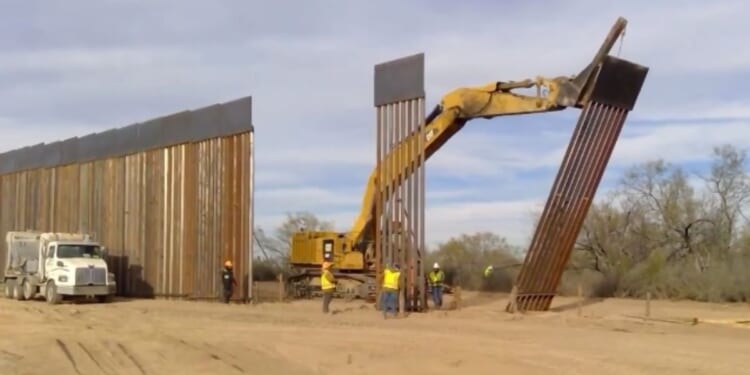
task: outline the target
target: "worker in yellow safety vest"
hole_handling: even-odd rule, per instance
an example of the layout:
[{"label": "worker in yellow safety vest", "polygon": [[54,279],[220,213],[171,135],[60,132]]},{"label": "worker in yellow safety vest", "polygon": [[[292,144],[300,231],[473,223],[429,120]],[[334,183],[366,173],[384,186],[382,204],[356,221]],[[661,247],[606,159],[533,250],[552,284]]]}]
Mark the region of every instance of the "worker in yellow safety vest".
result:
[{"label": "worker in yellow safety vest", "polygon": [[486,267],[484,271],[484,276],[485,278],[489,278],[491,275],[494,269],[495,268],[491,265],[490,265]]},{"label": "worker in yellow safety vest", "polygon": [[386,267],[384,271],[381,298],[381,309],[383,310],[384,318],[387,318],[388,312],[392,311],[395,317],[398,311],[398,301],[399,285],[401,274],[399,265],[395,263],[390,267]]},{"label": "worker in yellow safety vest", "polygon": [[325,262],[322,264],[321,283],[321,288],[323,295],[323,313],[328,313],[330,303],[333,297],[333,293],[336,288],[337,281],[331,271],[332,266],[332,262]]},{"label": "worker in yellow safety vest", "polygon": [[441,270],[438,262],[434,262],[433,269],[428,275],[428,282],[431,289],[431,293],[434,305],[436,309],[440,309],[442,305],[443,283],[445,279],[445,273]]}]

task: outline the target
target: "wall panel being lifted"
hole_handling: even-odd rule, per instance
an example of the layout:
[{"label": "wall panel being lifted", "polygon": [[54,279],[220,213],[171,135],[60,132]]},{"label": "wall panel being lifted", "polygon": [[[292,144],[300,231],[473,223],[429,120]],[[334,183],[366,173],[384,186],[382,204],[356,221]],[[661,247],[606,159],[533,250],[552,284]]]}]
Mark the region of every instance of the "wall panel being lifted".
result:
[{"label": "wall panel being lifted", "polygon": [[[219,275],[224,260],[231,259],[235,265],[235,276],[245,280],[232,298],[246,300],[252,297],[248,282],[252,278],[253,176],[253,135],[251,97],[192,111],[186,111],[146,122],[83,137],[24,148],[0,154],[0,231],[25,230],[90,233],[110,251],[109,264],[118,279],[118,295],[145,297],[173,297],[197,299],[216,298],[220,295]],[[5,270],[6,246],[4,242],[0,245],[0,266]]]},{"label": "wall panel being lifted", "polygon": [[522,267],[516,281],[517,295],[506,307],[506,311],[544,311],[549,309],[581,229],[629,112],[633,109],[648,72],[649,68],[611,56],[606,56],[598,70],[590,95],[583,108],[552,187]]}]

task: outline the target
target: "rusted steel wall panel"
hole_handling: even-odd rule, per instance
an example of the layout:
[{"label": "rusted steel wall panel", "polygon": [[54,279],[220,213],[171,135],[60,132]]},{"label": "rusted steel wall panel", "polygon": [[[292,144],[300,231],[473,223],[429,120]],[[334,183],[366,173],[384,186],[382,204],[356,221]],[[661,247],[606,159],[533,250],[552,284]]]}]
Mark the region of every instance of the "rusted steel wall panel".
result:
[{"label": "rusted steel wall panel", "polygon": [[524,264],[518,277],[518,294],[517,305],[520,310],[547,310],[556,292],[561,277],[586,213],[591,203],[626,116],[626,110],[606,106],[592,101],[583,111],[577,125],[533,239]]},{"label": "rusted steel wall panel", "polygon": [[[555,295],[575,243],[629,112],[634,106],[649,68],[607,55],[599,67],[591,95],[583,108],[547,201],[516,283],[518,293],[514,307],[520,311],[541,311],[548,310]],[[512,311],[513,304],[509,303],[505,310]]]},{"label": "rusted steel wall panel", "polygon": [[375,65],[375,102],[377,117],[377,135],[376,162],[378,172],[375,205],[375,248],[377,277],[381,281],[384,267],[395,262],[401,265],[404,287],[400,307],[409,311],[422,311],[426,306],[426,297],[423,258],[424,254],[424,185],[424,138],[423,133],[425,117],[424,66],[424,54],[420,54]]},{"label": "rusted steel wall panel", "polygon": [[555,294],[561,277],[586,213],[592,201],[608,160],[625,119],[626,114],[624,110],[605,106],[593,102],[584,109],[550,196],[546,207],[518,280],[519,293],[518,305],[521,310],[547,310]]},{"label": "rusted steel wall panel", "polygon": [[[148,123],[161,128],[163,124],[170,124],[171,132],[179,132],[180,124],[190,122],[192,135],[166,137],[163,129],[144,131],[143,125],[136,125],[143,135],[160,133],[170,144],[154,148],[154,140],[146,142],[148,147],[131,144],[127,149],[140,151],[100,159],[34,169],[23,169],[0,175],[0,231],[31,230],[90,233],[110,250],[110,266],[118,279],[118,294],[141,297],[158,296],[204,299],[220,297],[219,275],[224,260],[231,259],[235,265],[235,276],[244,279],[232,299],[245,300],[252,297],[246,278],[251,275],[252,230],[252,130],[249,98],[224,105],[212,106],[210,115],[203,114],[201,110],[181,113]],[[16,167],[33,165],[28,159],[4,163]],[[75,155],[83,155],[81,160],[87,160],[91,153],[104,154],[102,150],[82,152],[76,149]],[[0,246],[0,266],[4,269],[6,248],[4,241]],[[192,139],[187,142],[171,144],[184,139]],[[198,114],[199,122],[189,114]],[[0,155],[14,157],[12,152]],[[249,106],[243,112],[241,105]],[[59,150],[57,145],[49,151]]]}]

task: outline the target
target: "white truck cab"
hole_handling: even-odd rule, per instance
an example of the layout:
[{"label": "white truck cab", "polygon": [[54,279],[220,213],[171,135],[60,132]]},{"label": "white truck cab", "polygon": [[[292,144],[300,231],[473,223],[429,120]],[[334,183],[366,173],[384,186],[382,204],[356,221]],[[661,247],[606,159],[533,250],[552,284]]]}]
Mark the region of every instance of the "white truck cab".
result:
[{"label": "white truck cab", "polygon": [[88,234],[69,233],[8,232],[6,238],[8,253],[5,274],[5,297],[20,300],[30,300],[41,294],[51,305],[60,302],[63,297],[95,297],[101,302],[107,302],[116,292],[116,283],[114,274],[109,272],[106,260],[106,249],[98,243],[92,240]]}]

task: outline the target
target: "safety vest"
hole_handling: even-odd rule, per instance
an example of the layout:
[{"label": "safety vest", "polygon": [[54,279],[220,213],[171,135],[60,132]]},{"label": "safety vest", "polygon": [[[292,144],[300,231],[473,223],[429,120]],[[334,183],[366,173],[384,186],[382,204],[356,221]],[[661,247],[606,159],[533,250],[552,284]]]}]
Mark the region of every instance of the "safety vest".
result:
[{"label": "safety vest", "polygon": [[384,272],[383,284],[382,285],[384,289],[398,290],[399,288],[400,271],[394,271],[389,269],[385,269]]},{"label": "safety vest", "polygon": [[484,271],[484,275],[485,277],[489,277],[493,270],[493,267],[491,266],[487,266]]},{"label": "safety vest", "polygon": [[429,276],[430,285],[441,286],[443,281],[444,281],[445,276],[442,270],[438,270],[440,271],[431,271],[428,276]]},{"label": "safety vest", "polygon": [[330,281],[329,278],[333,279],[333,276],[329,270],[324,270],[321,276],[321,289],[324,290],[329,290],[334,289],[336,288],[335,284]]}]

